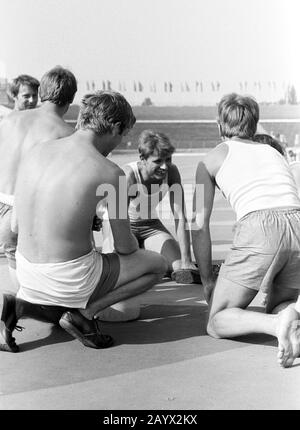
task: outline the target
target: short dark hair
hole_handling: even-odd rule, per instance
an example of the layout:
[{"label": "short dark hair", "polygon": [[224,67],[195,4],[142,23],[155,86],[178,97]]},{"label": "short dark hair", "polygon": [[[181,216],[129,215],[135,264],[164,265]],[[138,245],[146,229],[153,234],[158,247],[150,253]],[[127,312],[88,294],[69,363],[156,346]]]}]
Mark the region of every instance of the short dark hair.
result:
[{"label": "short dark hair", "polygon": [[22,74],[13,79],[9,87],[9,95],[13,98],[18,96],[19,90],[21,85],[26,85],[33,89],[37,92],[40,85],[39,81],[35,78],[31,76],[26,74]]},{"label": "short dark hair", "polygon": [[101,135],[111,132],[114,125],[118,123],[121,125],[119,129],[120,135],[126,128],[131,129],[136,121],[136,119],[133,113],[130,105],[127,101],[124,96],[117,92],[111,91],[98,91],[94,93],[85,95],[82,100],[76,127],[78,129],[89,129]]},{"label": "short dark hair", "polygon": [[157,151],[159,157],[165,158],[172,155],[175,150],[175,148],[170,141],[169,137],[163,133],[155,132],[151,130],[145,130],[140,134],[139,139],[138,150],[141,158],[146,159],[150,156],[156,151]]},{"label": "short dark hair", "polygon": [[49,101],[59,106],[63,106],[67,104],[71,104],[74,98],[75,94],[77,90],[77,83],[76,79],[74,75],[71,71],[60,66],[56,66],[44,74],[41,80],[39,92],[40,92],[40,96],[41,102]]},{"label": "short dark hair", "polygon": [[256,142],[259,142],[263,144],[266,144],[272,147],[278,151],[281,155],[285,156],[285,152],[282,146],[279,141],[275,139],[271,136],[267,134],[260,133],[255,135],[254,136],[252,140]]},{"label": "short dark hair", "polygon": [[238,137],[246,139],[252,139],[252,138],[256,132],[257,126],[259,119],[259,106],[255,99],[249,96],[242,96],[235,93],[231,93],[223,97],[218,105],[218,121],[220,128],[220,132],[221,136],[227,138]]}]

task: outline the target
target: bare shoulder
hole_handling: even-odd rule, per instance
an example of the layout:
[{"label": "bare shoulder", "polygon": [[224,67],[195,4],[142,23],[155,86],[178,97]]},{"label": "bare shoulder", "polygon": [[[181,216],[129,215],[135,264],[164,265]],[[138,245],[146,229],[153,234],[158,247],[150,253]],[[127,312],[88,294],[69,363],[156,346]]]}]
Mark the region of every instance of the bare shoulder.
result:
[{"label": "bare shoulder", "polygon": [[203,160],[203,164],[204,164],[208,172],[211,176],[215,177],[217,173],[224,161],[228,153],[228,147],[227,145],[224,141],[223,143],[221,143],[211,150],[206,154]]},{"label": "bare shoulder", "polygon": [[127,180],[127,182],[130,186],[131,185],[136,183],[136,180],[134,172],[131,166],[127,164],[123,166],[123,170]]},{"label": "bare shoulder", "polygon": [[118,165],[100,154],[96,164],[96,169],[94,169],[94,174],[96,175],[97,179],[101,181],[102,183],[104,179],[105,180],[107,184],[108,183],[115,185],[119,184],[119,178],[123,176],[125,179],[125,174],[123,170]]},{"label": "bare shoulder", "polygon": [[15,127],[15,126],[18,122],[20,118],[20,112],[18,111],[12,111],[1,120],[0,125],[0,131],[10,129]]}]

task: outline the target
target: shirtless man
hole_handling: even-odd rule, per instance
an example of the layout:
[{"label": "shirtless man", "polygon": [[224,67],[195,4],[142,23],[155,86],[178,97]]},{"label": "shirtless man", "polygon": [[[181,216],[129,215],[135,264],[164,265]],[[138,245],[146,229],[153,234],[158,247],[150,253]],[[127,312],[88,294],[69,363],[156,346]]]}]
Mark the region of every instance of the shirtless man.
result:
[{"label": "shirtless man", "polygon": [[[128,210],[132,231],[139,243],[139,247],[161,253],[168,260],[168,273],[172,274],[172,278],[179,283],[185,283],[200,282],[198,270],[191,260],[190,233],[185,212],[184,192],[178,167],[172,161],[172,155],[175,149],[166,135],[150,130],[144,130],[140,135],[138,148],[140,159],[123,167],[127,178],[128,196]],[[158,217],[157,207],[159,203],[167,193],[169,194],[170,208],[174,216],[175,230],[178,243]],[[107,223],[104,219],[103,228],[104,243],[103,251],[107,253],[107,244],[108,240]]]},{"label": "shirtless man", "polygon": [[21,111],[13,111],[0,122],[0,173],[0,243],[8,260],[9,268],[13,282],[17,289],[17,282],[15,276],[15,254],[17,239],[17,235],[11,231],[11,216],[14,197],[16,179],[20,164],[27,151],[38,142],[45,142],[52,139],[56,139],[70,135],[74,132],[74,128],[64,121],[63,117],[72,102],[77,89],[77,84],[74,75],[68,70],[61,67],[55,67],[44,75],[41,80],[39,91],[42,104],[40,108]]},{"label": "shirtless man", "polygon": [[[198,165],[196,173],[196,187],[193,206],[195,213],[195,222],[192,229],[193,248],[203,284],[206,298],[209,303],[208,334],[216,338],[230,338],[251,333],[264,333],[278,337],[278,363],[284,367],[290,367],[300,351],[300,301],[299,297],[300,283],[300,201],[292,174],[287,162],[281,154],[269,146],[253,141],[259,117],[259,107],[255,100],[250,97],[244,97],[233,93],[223,97],[218,106],[219,129],[223,142],[208,153]],[[216,185],[221,190],[237,214],[237,223],[232,248],[221,267],[216,284],[211,270],[211,239],[209,225]],[[246,309],[260,289],[267,294],[266,313],[257,312]]]},{"label": "shirtless man", "polygon": [[15,78],[10,85],[9,89],[9,93],[10,97],[14,100],[14,110],[20,111],[30,109],[36,108],[38,101],[38,89],[40,84],[38,80],[31,76],[23,74]]},{"label": "shirtless man", "polygon": [[[112,337],[100,334],[96,316],[98,312],[115,303],[144,292],[161,279],[166,269],[166,263],[163,257],[157,253],[138,249],[138,244],[130,229],[127,211],[126,187],[124,194],[120,185],[125,179],[124,171],[105,157],[121,142],[123,137],[134,124],[135,119],[130,106],[121,94],[113,92],[99,92],[83,97],[76,132],[68,137],[35,146],[23,162],[19,173],[15,197],[16,223],[18,227],[17,274],[20,285],[17,296],[4,295],[1,319],[2,350],[17,352],[18,348],[12,335],[19,318],[27,316],[59,323],[68,332],[88,347],[97,348],[109,347],[112,343]],[[115,244],[115,254],[99,254],[94,248],[91,231],[97,205],[104,196],[100,186],[112,188],[112,205],[107,205]]]}]

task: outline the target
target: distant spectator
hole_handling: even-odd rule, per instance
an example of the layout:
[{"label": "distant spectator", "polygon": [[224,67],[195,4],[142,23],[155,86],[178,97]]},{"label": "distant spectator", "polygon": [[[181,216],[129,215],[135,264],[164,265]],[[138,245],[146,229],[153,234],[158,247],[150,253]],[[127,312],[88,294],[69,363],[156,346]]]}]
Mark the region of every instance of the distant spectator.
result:
[{"label": "distant spectator", "polygon": [[23,110],[32,109],[36,107],[38,102],[38,89],[40,84],[38,80],[31,76],[23,74],[15,78],[12,82],[9,89],[9,93],[10,97],[14,100],[14,109],[19,111]]}]

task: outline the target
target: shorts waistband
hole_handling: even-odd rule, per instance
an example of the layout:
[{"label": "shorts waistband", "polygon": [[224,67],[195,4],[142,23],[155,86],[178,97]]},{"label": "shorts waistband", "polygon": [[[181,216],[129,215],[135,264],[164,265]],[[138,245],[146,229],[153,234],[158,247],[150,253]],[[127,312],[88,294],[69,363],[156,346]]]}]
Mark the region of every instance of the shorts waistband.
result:
[{"label": "shorts waistband", "polygon": [[14,195],[7,194],[3,193],[0,192],[0,202],[1,202],[10,206],[13,206],[14,202]]},{"label": "shorts waistband", "polygon": [[251,212],[250,212],[242,217],[238,222],[240,222],[246,219],[251,216],[256,215],[278,214],[278,215],[282,214],[286,214],[286,215],[290,214],[299,213],[300,215],[300,208],[290,207],[282,207],[284,208],[277,207],[279,208],[274,208],[262,209]]}]

